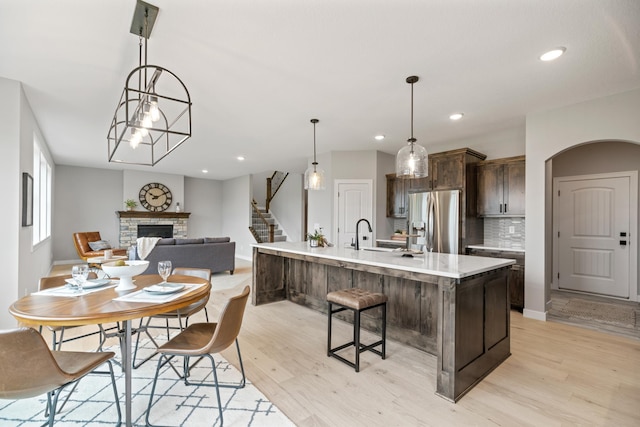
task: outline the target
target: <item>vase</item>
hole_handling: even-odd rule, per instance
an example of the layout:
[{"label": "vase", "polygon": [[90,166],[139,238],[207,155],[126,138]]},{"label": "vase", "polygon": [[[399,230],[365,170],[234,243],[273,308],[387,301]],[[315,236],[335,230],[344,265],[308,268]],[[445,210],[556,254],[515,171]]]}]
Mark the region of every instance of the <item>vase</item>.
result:
[{"label": "vase", "polygon": [[310,247],[318,247],[318,240],[314,239],[310,239],[309,242],[310,243]]}]

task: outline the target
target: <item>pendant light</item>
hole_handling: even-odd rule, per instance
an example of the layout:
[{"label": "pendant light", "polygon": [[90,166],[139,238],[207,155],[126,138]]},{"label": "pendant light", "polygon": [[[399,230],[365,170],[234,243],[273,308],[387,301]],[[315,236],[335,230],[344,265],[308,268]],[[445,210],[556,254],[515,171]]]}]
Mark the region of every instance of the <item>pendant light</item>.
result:
[{"label": "pendant light", "polygon": [[325,180],[324,171],[320,168],[317,167],[318,163],[316,159],[316,124],[320,121],[317,119],[311,119],[311,123],[313,124],[314,132],[314,138],[313,161],[312,165],[305,171],[304,180],[304,188],[310,190],[325,190]]},{"label": "pendant light", "polygon": [[405,81],[411,85],[411,136],[408,140],[408,144],[399,150],[396,156],[396,177],[419,178],[428,176],[428,154],[426,149],[420,145],[416,144],[416,140],[413,135],[413,85],[420,79],[416,76],[409,76]]},{"label": "pendant light", "polygon": [[110,126],[108,136],[108,161],[114,162],[149,166],[153,166],[173,151],[191,136],[191,101],[189,93],[183,82],[173,73],[165,68],[147,63],[147,43],[160,9],[141,0],[137,0],[130,31],[139,38],[138,66],[129,73]]}]

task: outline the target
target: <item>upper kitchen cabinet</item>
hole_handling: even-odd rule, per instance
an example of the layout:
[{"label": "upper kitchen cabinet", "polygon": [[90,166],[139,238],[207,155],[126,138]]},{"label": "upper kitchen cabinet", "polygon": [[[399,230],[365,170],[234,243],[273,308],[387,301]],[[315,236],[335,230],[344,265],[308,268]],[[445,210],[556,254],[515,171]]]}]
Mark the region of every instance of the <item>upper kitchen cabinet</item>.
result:
[{"label": "upper kitchen cabinet", "polygon": [[477,169],[478,200],[477,207],[479,216],[525,216],[525,156],[513,157],[482,162]]},{"label": "upper kitchen cabinet", "polygon": [[395,174],[386,174],[387,192],[387,199],[386,203],[387,209],[387,217],[396,218],[406,218],[406,206],[407,200],[406,196],[409,185],[405,185],[407,180],[401,178],[397,178]]},{"label": "upper kitchen cabinet", "polygon": [[408,193],[433,190],[458,189],[463,190],[462,199],[465,203],[462,211],[475,215],[476,201],[475,195],[476,185],[476,165],[487,156],[467,148],[429,154],[429,176],[422,178],[399,178],[394,174],[387,174],[387,217],[398,218],[406,218]]},{"label": "upper kitchen cabinet", "polygon": [[430,189],[435,190],[460,189],[467,189],[468,185],[468,175],[472,172],[474,176],[470,177],[475,181],[475,164],[480,161],[486,159],[485,155],[467,148],[429,154],[429,178],[431,182]]}]

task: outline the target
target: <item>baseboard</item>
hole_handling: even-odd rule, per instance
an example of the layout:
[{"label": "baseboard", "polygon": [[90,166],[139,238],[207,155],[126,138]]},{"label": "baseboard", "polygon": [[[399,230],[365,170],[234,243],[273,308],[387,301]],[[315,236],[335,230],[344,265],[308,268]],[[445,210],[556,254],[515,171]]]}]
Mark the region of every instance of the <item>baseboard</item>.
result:
[{"label": "baseboard", "polygon": [[237,253],[235,257],[243,260],[252,262],[253,261],[252,256],[247,256],[237,255]]},{"label": "baseboard", "polygon": [[523,317],[542,321],[546,321],[547,319],[547,312],[544,312],[527,309],[525,308],[523,311]]},{"label": "baseboard", "polygon": [[86,262],[80,259],[72,259],[70,260],[58,260],[53,262],[53,265],[60,265],[73,264],[86,263]]}]

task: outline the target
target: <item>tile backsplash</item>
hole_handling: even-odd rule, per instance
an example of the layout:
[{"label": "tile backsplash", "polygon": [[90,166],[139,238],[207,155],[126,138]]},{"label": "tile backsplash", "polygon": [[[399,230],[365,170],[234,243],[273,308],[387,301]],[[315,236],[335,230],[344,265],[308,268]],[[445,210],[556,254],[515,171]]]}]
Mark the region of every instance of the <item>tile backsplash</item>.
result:
[{"label": "tile backsplash", "polygon": [[525,218],[513,217],[505,218],[484,218],[484,244],[488,246],[498,246],[502,247],[524,249],[525,245]]}]

